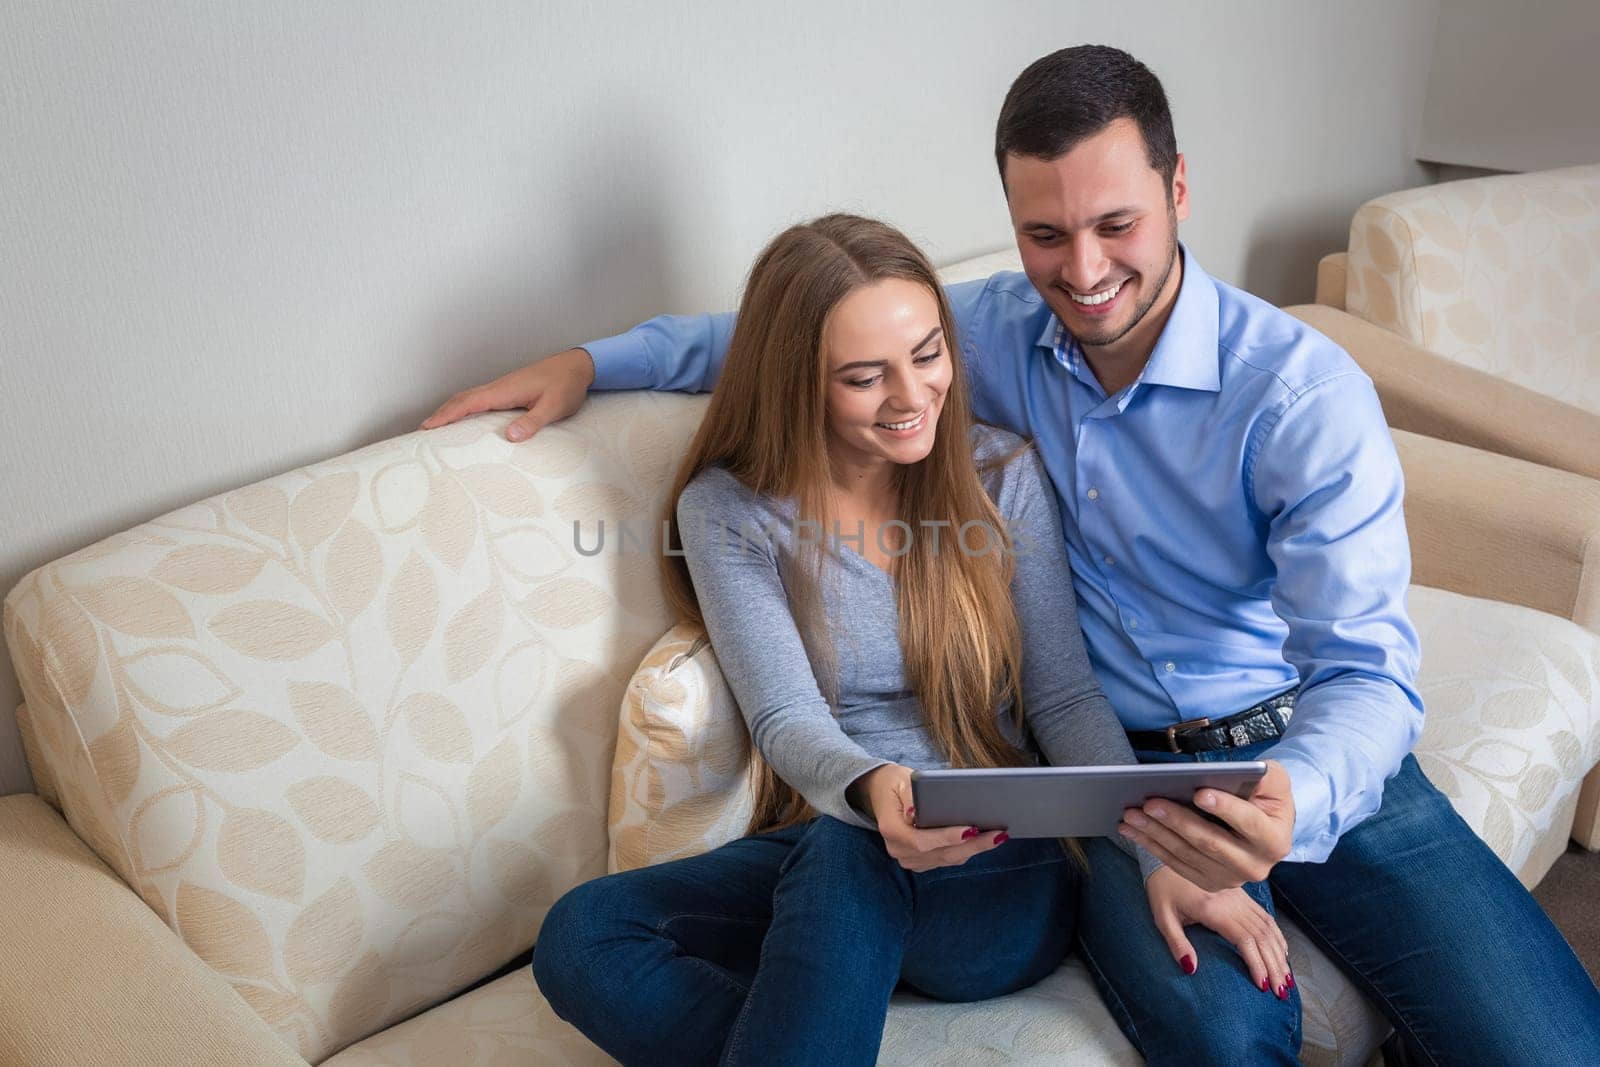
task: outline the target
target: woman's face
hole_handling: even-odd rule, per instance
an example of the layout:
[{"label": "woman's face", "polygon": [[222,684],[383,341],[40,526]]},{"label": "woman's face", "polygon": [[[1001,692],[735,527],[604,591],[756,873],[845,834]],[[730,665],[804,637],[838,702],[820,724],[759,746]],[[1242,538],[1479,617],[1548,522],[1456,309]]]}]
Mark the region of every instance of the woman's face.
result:
[{"label": "woman's face", "polygon": [[931,452],[938,419],[953,370],[934,295],[918,283],[894,277],[854,290],[833,309],[823,333],[823,349],[829,370],[826,397],[830,450],[847,467],[870,468],[885,462],[904,464],[918,463]]}]

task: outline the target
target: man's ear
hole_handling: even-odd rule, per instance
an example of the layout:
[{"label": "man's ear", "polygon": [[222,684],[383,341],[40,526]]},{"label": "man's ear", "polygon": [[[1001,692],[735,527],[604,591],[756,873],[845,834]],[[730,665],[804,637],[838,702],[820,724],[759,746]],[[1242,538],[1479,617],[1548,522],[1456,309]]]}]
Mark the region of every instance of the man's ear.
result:
[{"label": "man's ear", "polygon": [[1189,202],[1187,185],[1185,156],[1178,152],[1170,190],[1175,216],[1178,221],[1185,221],[1189,216]]}]

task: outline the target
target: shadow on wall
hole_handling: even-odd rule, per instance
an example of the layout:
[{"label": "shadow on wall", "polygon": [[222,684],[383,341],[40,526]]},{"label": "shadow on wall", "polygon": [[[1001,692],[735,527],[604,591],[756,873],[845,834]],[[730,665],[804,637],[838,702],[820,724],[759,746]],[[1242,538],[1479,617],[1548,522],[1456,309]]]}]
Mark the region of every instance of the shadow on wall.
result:
[{"label": "shadow on wall", "polygon": [[1312,302],[1314,296],[1318,261],[1323,255],[1346,250],[1349,220],[1357,205],[1311,210],[1303,203],[1259,217],[1248,232],[1241,283],[1242,288],[1278,306]]},{"label": "shadow on wall", "polygon": [[668,173],[651,148],[661,131],[642,129],[638,103],[618,100],[601,104],[582,126],[596,134],[593,147],[569,156],[559,173],[529,174],[531,204],[520,217],[522,233],[501,243],[505,252],[479,277],[462,279],[448,300],[419,316],[431,331],[432,358],[418,378],[427,402],[419,409],[383,416],[352,435],[351,447],[409,432],[438,404],[457,392],[574,345],[632,325],[639,318],[682,305],[681,269],[664,223],[673,209],[669,195],[687,176]]}]

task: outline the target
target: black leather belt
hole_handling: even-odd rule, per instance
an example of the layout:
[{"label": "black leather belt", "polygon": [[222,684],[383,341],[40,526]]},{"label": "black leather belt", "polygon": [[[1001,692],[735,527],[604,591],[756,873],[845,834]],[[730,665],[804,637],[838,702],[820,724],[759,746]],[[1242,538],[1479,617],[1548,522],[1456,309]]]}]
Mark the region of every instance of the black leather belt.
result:
[{"label": "black leather belt", "polygon": [[1136,750],[1194,753],[1240,747],[1275,738],[1281,735],[1291,715],[1297,690],[1289,690],[1242,711],[1220,719],[1200,718],[1177,723],[1162,730],[1146,731],[1126,731],[1131,746]]}]

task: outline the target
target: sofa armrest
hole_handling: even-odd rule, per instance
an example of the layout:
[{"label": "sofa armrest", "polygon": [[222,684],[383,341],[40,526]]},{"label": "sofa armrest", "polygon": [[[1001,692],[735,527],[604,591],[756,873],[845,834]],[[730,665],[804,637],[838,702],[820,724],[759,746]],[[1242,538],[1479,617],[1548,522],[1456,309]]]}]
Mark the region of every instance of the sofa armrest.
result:
[{"label": "sofa armrest", "polygon": [[0,940],[0,1063],[31,1067],[111,1063],[157,1067],[212,1067],[223,1064],[306,1067],[306,1061],[290,1049],[222,978],[194,955],[144,902],[92,853],[55,810],[33,793],[0,797],[0,898],[6,910],[6,933]]},{"label": "sofa armrest", "polygon": [[1527,606],[1572,620],[1600,633],[1600,481],[1405,431],[1392,431],[1406,478],[1405,514],[1412,548],[1414,582],[1464,594]]},{"label": "sofa armrest", "polygon": [[1319,260],[1317,272],[1314,304],[1340,310],[1345,310],[1348,272],[1348,252],[1340,252],[1326,255]]},{"label": "sofa armrest", "polygon": [[1375,382],[1389,425],[1600,480],[1600,416],[1567,404],[1423,349],[1392,333],[1345,312],[1313,305],[1300,305],[1284,309],[1342,346]]}]

